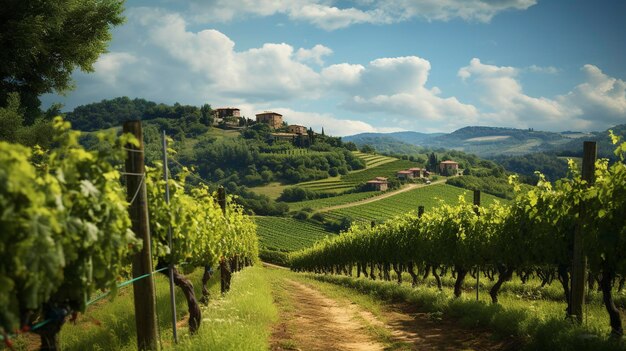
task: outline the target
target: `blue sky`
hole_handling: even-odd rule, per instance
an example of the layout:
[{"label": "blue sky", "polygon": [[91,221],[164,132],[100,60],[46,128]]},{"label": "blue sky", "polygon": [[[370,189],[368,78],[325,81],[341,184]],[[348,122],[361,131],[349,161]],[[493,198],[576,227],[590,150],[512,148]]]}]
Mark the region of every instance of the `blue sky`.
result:
[{"label": "blue sky", "polygon": [[62,96],[51,94],[44,96],[44,105],[60,101],[68,110],[78,105],[123,95],[167,103],[210,104],[214,107],[237,106],[248,117],[265,110],[279,111],[289,123],[302,124],[337,135],[347,135],[363,132],[406,130],[448,132],[467,125],[482,125],[552,130],[601,130],[626,121],[626,1],[444,0],[363,0],[343,1],[321,0],[244,0],[138,1],[128,0],[126,4],[127,23],[114,29],[108,53],[101,56],[93,73],[74,72],[75,89]]}]

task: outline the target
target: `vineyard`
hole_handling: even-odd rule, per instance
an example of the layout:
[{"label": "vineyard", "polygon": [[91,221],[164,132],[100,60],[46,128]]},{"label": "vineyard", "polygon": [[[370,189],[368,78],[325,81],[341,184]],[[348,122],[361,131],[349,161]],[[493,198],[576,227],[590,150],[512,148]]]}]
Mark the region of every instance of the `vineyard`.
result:
[{"label": "vineyard", "polygon": [[[582,269],[588,269],[590,279],[587,283],[590,290],[597,281],[607,313],[612,337],[619,339],[624,335],[620,312],[615,304],[614,295],[623,289],[626,277],[626,166],[624,162],[626,143],[620,143],[616,150],[619,161],[609,166],[607,159],[595,162],[595,172],[583,166],[586,179],[572,166],[573,179],[560,179],[553,185],[542,178],[536,188],[524,193],[517,185],[518,195],[511,204],[472,205],[463,199],[456,205],[442,205],[430,208],[423,215],[407,214],[373,227],[367,226],[353,227],[348,233],[319,242],[314,246],[293,254],[291,258],[292,268],[298,271],[351,275],[355,266],[357,278],[362,275],[371,279],[391,280],[392,270],[399,284],[405,271],[409,276],[414,287],[419,284],[417,272],[433,273],[441,290],[442,286],[439,274],[452,274],[454,281],[453,293],[456,298],[461,297],[465,280],[469,275],[478,278],[483,275],[494,281],[489,291],[491,302],[496,305],[502,286],[516,275],[524,282],[534,276],[548,284],[557,278],[562,285],[562,300],[568,316],[579,323],[583,321],[582,300],[575,299],[582,292],[576,289],[578,283],[584,291],[585,281],[576,281],[576,248],[575,238],[580,237],[587,260]],[[614,143],[619,143],[619,138],[612,135]]]},{"label": "vineyard", "polygon": [[299,211],[303,209],[308,208],[315,210],[327,207],[347,204],[358,201],[373,197],[380,194],[382,192],[374,191],[368,191],[364,192],[351,193],[325,198],[296,202],[289,204],[290,210],[295,211]]},{"label": "vineyard", "polygon": [[[32,331],[40,335],[42,349],[58,349],[58,335],[68,315],[84,312],[88,305],[110,294],[114,296],[119,288],[133,283],[135,293],[140,292],[141,299],[135,299],[138,344],[140,348],[155,348],[157,340],[156,315],[154,304],[153,274],[160,272],[170,277],[170,283],[183,289],[189,310],[189,331],[193,334],[198,328],[202,319],[196,298],[187,278],[177,272],[181,264],[187,269],[219,266],[226,292],[230,283],[230,274],[256,261],[259,254],[255,223],[222,190],[212,194],[205,185],[188,190],[184,182],[190,171],[185,169],[174,179],[168,179],[159,167],[143,169],[143,154],[140,123],[130,122],[125,134],[117,138],[114,133],[98,133],[101,147],[94,151],[84,149],[78,142],[81,133],[70,129],[70,124],[57,117],[54,122],[55,147],[49,150],[32,149],[0,141],[0,201],[3,205],[0,225],[2,229],[0,285],[0,305],[7,307],[0,310],[0,334],[6,345],[10,345],[11,334]],[[119,283],[130,276],[132,259],[132,279]],[[126,171],[120,170],[125,158]]]},{"label": "vineyard", "polygon": [[331,178],[314,181],[299,183],[298,186],[312,191],[323,192],[341,192],[352,189],[360,184],[364,183],[377,177],[386,177],[390,179],[395,179],[397,171],[418,166],[415,162],[393,159],[390,163],[387,156],[380,156],[385,158],[386,161],[365,169],[351,172],[338,178]]},{"label": "vineyard", "polygon": [[[472,194],[467,190],[444,184],[435,184],[437,185],[426,186],[400,193],[384,199],[366,204],[349,207],[323,213],[328,218],[339,219],[343,217],[349,217],[357,221],[367,223],[373,220],[378,221],[384,221],[401,214],[416,210],[419,205],[424,206],[427,210],[438,206],[442,203],[455,203],[461,195],[466,201],[470,201]],[[495,201],[504,201],[501,199],[488,194],[484,194],[484,203],[489,204]]]},{"label": "vineyard", "polygon": [[334,234],[326,231],[321,225],[317,225],[310,222],[290,218],[276,217],[262,217],[258,216],[254,218],[258,228],[258,233],[261,247],[269,250],[288,251],[293,251],[312,246],[314,242]]},{"label": "vineyard", "polygon": [[353,154],[360,158],[364,160],[366,164],[366,168],[371,168],[379,166],[386,163],[392,162],[398,160],[393,157],[376,154],[371,154],[363,153],[359,151],[354,151]]}]

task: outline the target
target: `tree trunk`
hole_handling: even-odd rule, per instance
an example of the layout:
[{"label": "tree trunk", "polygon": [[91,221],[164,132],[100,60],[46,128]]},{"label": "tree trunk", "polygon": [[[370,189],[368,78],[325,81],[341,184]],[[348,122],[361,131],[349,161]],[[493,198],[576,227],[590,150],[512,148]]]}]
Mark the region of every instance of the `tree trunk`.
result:
[{"label": "tree trunk", "polygon": [[60,331],[65,322],[65,318],[69,311],[67,309],[63,308],[44,306],[44,317],[47,321],[48,319],[52,320],[37,330],[36,333],[40,335],[41,346],[40,350],[51,351],[55,351],[60,349],[59,334]]},{"label": "tree trunk", "polygon": [[571,306],[570,295],[569,280],[569,276],[568,272],[567,267],[566,265],[560,264],[558,267],[558,271],[559,281],[561,282],[564,292],[565,299],[567,303],[567,306],[566,310],[567,316],[571,316],[571,310],[572,312]]},{"label": "tree trunk", "polygon": [[417,284],[417,275],[414,270],[414,263],[411,261],[409,261],[407,266],[407,270],[410,275],[412,279],[412,287],[415,287]]},{"label": "tree trunk", "polygon": [[204,273],[202,279],[202,296],[200,300],[200,302],[207,305],[210,297],[210,294],[207,285],[208,281],[209,281],[213,274],[213,269],[208,265],[204,267]]},{"label": "tree trunk", "polygon": [[496,283],[492,287],[490,290],[490,295],[492,299],[492,304],[498,304],[498,293],[502,285],[507,281],[511,279],[514,272],[514,268],[508,268],[503,265],[499,265],[498,269],[499,273],[498,279]]},{"label": "tree trunk", "polygon": [[394,272],[396,273],[397,277],[397,282],[400,286],[402,283],[402,265],[400,264],[394,263],[393,266]]},{"label": "tree trunk", "polygon": [[427,279],[429,275],[431,270],[431,266],[430,265],[426,265],[423,277],[422,276],[422,280],[423,280]]},{"label": "tree trunk", "polygon": [[357,263],[357,276],[355,277],[360,278],[361,274],[361,263]]},{"label": "tree trunk", "polygon": [[373,280],[375,280],[375,265],[376,264],[372,263],[370,265],[370,278]]},{"label": "tree trunk", "polygon": [[220,263],[220,273],[221,293],[223,294],[230,290],[230,283],[231,273],[226,259],[222,259]]},{"label": "tree trunk", "polygon": [[432,266],[432,273],[435,278],[437,283],[438,289],[440,292],[442,289],[442,283],[440,277],[437,272],[435,266]]},{"label": "tree trunk", "polygon": [[462,292],[462,285],[465,278],[468,272],[467,270],[461,267],[456,267],[456,278],[454,286],[454,293],[455,297],[459,298],[461,296]]},{"label": "tree trunk", "polygon": [[601,290],[602,288],[603,299],[605,306],[610,318],[611,332],[611,337],[616,338],[621,338],[623,335],[623,329],[620,315],[619,311],[615,305],[612,295],[612,282],[615,275],[614,271],[605,264],[603,264],[602,278],[600,282]]},{"label": "tree trunk", "polygon": [[[174,267],[173,270],[173,274],[174,284],[180,288],[187,301],[189,316],[189,330],[191,334],[194,334],[198,329],[202,320],[200,307],[196,298],[194,288],[192,283]],[[167,264],[159,261],[157,265],[157,269],[164,268]],[[168,269],[160,272],[169,278]],[[203,286],[203,293],[204,295],[205,286]],[[205,275],[207,274],[206,267],[205,268]],[[207,291],[207,302],[208,300],[208,289]],[[203,275],[203,283],[205,278]]]},{"label": "tree trunk", "polygon": [[388,263],[384,263],[383,267],[384,269],[384,277],[385,281],[389,281],[391,280],[390,275],[391,265]]}]

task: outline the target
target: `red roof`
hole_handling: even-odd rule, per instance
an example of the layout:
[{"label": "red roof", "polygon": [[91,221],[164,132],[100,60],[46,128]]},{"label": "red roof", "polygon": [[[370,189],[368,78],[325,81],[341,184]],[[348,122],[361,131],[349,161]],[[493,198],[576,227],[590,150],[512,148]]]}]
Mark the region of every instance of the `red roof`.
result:
[{"label": "red roof", "polygon": [[388,178],[384,177],[375,177],[375,180],[387,181]]},{"label": "red roof", "polygon": [[407,170],[412,171],[420,171],[423,169],[419,168],[410,168]]},{"label": "red roof", "polygon": [[449,160],[445,161],[442,161],[441,164],[458,164],[457,162]]},{"label": "red roof", "polygon": [[404,170],[402,171],[398,171],[397,174],[410,174],[413,172],[408,170]]}]

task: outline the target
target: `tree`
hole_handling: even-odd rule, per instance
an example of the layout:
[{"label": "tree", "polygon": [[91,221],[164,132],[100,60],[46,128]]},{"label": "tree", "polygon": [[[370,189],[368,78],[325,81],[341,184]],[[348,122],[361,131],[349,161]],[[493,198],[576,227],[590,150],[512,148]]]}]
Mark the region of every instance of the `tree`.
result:
[{"label": "tree", "polygon": [[26,108],[25,119],[26,124],[32,124],[39,113],[39,96],[45,93],[66,91],[72,88],[71,73],[77,68],[87,72],[93,71],[93,65],[101,54],[105,52],[107,44],[111,40],[110,27],[123,23],[123,0],[86,0],[82,1],[70,0],[47,1],[41,0],[24,1],[20,0],[3,0],[0,9],[0,83],[0,106],[6,106],[9,93],[16,92],[20,94],[22,105]]}]

